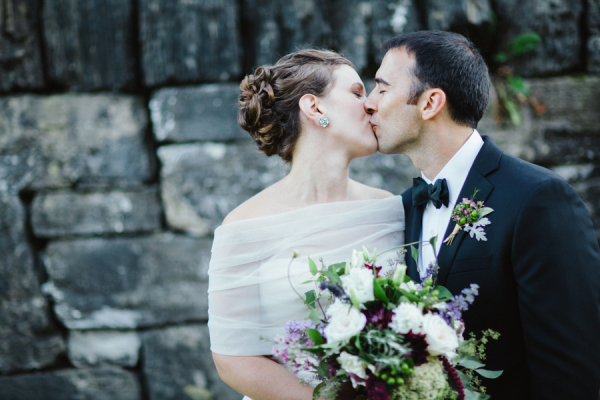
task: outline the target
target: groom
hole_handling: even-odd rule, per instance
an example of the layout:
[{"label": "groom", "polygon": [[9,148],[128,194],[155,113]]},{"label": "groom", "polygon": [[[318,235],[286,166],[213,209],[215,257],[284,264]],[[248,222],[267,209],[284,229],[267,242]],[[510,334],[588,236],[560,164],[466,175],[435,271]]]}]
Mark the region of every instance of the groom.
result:
[{"label": "groom", "polygon": [[[415,179],[415,186],[403,194],[406,217],[406,243],[438,237],[434,249],[430,244],[421,247],[418,263],[407,257],[409,275],[415,280],[424,275],[425,268],[437,258],[440,267],[438,282],[456,294],[474,282],[480,286],[479,295],[470,309],[463,314],[467,330],[477,333],[489,328],[501,333],[499,340],[487,343],[486,369],[505,371],[499,379],[483,381],[493,400],[538,399],[598,399],[600,388],[600,251],[588,211],[573,188],[552,172],[503,153],[490,138],[480,135],[475,128],[488,104],[489,80],[486,64],[471,42],[460,35],[447,32],[422,31],[404,34],[389,40],[384,46],[387,53],[376,75],[376,86],[365,103],[382,154],[406,154],[421,171],[421,179]],[[450,220],[452,211],[463,198],[471,198],[477,189],[476,200],[495,210],[487,216],[491,224],[484,227],[487,241],[480,241],[461,230],[450,245],[442,241],[452,233],[455,223]]]}]

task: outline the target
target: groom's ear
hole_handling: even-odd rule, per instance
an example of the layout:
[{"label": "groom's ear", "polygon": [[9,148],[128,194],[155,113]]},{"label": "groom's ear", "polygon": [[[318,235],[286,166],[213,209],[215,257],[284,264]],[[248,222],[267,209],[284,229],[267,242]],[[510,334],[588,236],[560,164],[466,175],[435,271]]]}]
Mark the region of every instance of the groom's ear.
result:
[{"label": "groom's ear", "polygon": [[304,117],[318,124],[318,121],[323,115],[319,108],[319,98],[311,94],[305,94],[299,101],[299,107]]},{"label": "groom's ear", "polygon": [[444,91],[439,88],[432,88],[424,91],[419,98],[418,103],[421,113],[423,120],[429,120],[433,118],[438,115],[444,107],[446,103],[446,95]]}]

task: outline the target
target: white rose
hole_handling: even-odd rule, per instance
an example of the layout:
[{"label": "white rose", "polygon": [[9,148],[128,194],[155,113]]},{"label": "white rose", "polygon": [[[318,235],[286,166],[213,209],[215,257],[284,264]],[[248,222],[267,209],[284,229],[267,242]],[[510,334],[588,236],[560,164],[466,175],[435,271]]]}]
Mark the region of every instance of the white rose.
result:
[{"label": "white rose", "polygon": [[371,270],[364,268],[352,268],[347,274],[340,277],[344,289],[351,297],[355,296],[362,305],[365,302],[374,300],[374,276]]},{"label": "white rose", "polygon": [[391,321],[390,326],[391,329],[398,333],[404,334],[412,330],[413,333],[420,333],[422,329],[421,328],[423,321],[423,316],[421,311],[415,304],[407,303],[402,303],[393,310],[394,314]]},{"label": "white rose", "polygon": [[341,341],[351,338],[360,332],[366,326],[366,316],[357,309],[349,305],[337,301],[327,310],[327,314],[331,316],[328,325],[325,327],[324,332],[329,343]]},{"label": "white rose", "polygon": [[445,322],[443,318],[436,314],[428,313],[423,318],[422,332],[426,335],[426,341],[428,344],[428,350],[431,355],[445,355],[449,358],[452,358],[456,356],[455,351],[459,345],[458,338],[456,332]]},{"label": "white rose", "polygon": [[[340,355],[337,359],[343,369],[348,373],[354,374],[363,379],[367,379],[366,369],[367,365],[357,356],[352,355],[344,351]],[[353,386],[355,389],[357,385],[364,385],[364,383],[359,382],[355,382],[351,377]]]}]

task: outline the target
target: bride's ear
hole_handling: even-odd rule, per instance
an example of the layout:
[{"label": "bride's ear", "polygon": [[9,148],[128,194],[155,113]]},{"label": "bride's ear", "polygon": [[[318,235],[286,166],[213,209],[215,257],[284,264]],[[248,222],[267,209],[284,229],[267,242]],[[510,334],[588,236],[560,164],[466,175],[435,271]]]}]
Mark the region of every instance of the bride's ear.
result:
[{"label": "bride's ear", "polygon": [[308,120],[318,125],[319,123],[319,119],[324,115],[319,108],[319,98],[311,94],[305,94],[299,101],[299,107],[303,116]]},{"label": "bride's ear", "polygon": [[433,88],[425,91],[420,96],[417,104],[421,112],[422,118],[425,120],[429,120],[433,118],[440,113],[446,103],[446,95],[444,91],[438,88]]}]

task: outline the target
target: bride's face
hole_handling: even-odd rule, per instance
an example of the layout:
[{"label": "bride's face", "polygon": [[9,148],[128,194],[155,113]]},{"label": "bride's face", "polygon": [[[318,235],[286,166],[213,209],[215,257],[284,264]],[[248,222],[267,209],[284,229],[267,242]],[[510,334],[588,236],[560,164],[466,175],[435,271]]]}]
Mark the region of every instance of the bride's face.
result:
[{"label": "bride's face", "polygon": [[377,140],[370,124],[370,116],[365,112],[364,104],[366,97],[365,89],[361,79],[355,70],[349,66],[343,65],[334,71],[335,84],[327,96],[321,100],[322,107],[320,107],[329,120],[329,125],[326,129],[328,134],[335,139],[335,147],[342,146],[351,158],[359,157],[374,154],[377,150]]}]

